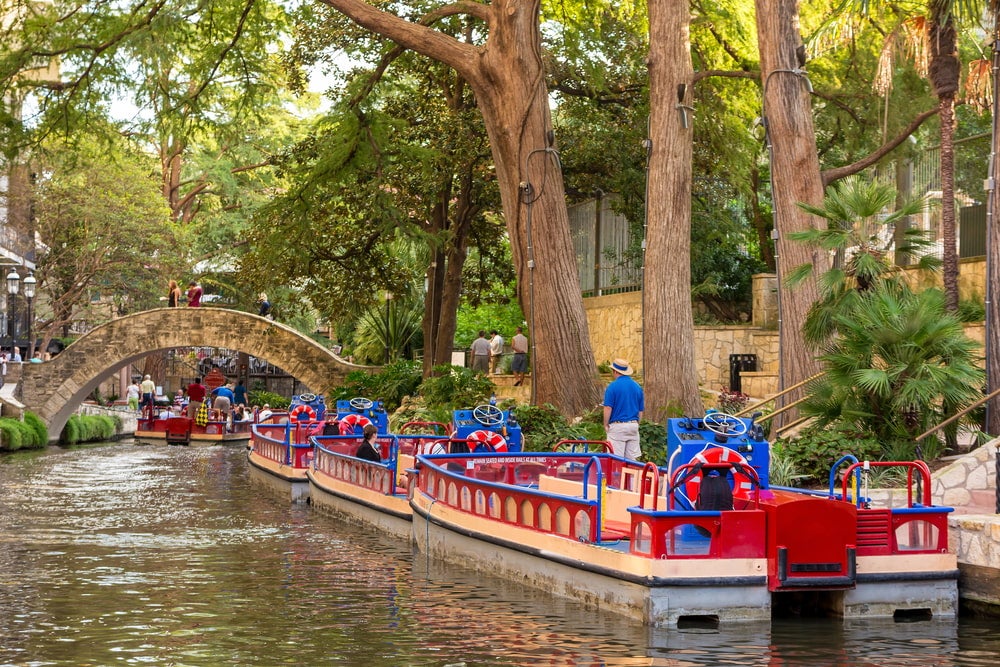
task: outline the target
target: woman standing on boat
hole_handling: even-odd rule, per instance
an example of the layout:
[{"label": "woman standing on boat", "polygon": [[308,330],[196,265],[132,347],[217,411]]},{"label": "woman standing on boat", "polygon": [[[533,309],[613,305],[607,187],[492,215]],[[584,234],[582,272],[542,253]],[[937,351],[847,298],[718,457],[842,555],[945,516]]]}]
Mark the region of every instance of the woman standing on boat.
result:
[{"label": "woman standing on boat", "polygon": [[363,441],[355,455],[358,459],[359,458],[375,462],[381,462],[381,458],[376,443],[378,433],[375,425],[370,423],[365,426],[363,430]]}]

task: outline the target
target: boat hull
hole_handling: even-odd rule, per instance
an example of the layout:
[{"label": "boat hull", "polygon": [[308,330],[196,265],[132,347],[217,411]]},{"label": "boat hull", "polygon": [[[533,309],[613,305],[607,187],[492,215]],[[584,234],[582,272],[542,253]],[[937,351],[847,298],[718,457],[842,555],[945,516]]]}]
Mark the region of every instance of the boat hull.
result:
[{"label": "boat hull", "polygon": [[318,510],[358,524],[367,525],[399,538],[410,540],[412,529],[412,514],[407,497],[397,494],[389,495],[364,487],[353,485],[343,480],[332,477],[314,469],[310,469],[307,474],[310,488],[309,495],[312,506]]},{"label": "boat hull", "polygon": [[249,450],[247,458],[250,468],[251,479],[256,483],[267,488],[280,497],[289,498],[292,503],[303,503],[308,502],[310,494],[310,487],[305,468],[297,468],[271,460],[259,455],[253,450]]},{"label": "boat hull", "polygon": [[714,617],[720,622],[766,622],[770,620],[770,596],[767,586],[767,561],[762,558],[725,559],[710,563],[694,560],[657,560],[634,556],[624,549],[586,543],[529,529],[496,524],[440,504],[418,490],[410,501],[413,511],[413,539],[418,549],[435,557],[522,582],[599,608],[621,613],[649,625],[672,626],[682,617]]},{"label": "boat hull", "polygon": [[[194,433],[190,434],[190,445],[209,445],[228,444],[244,445],[250,441],[250,432],[236,433]],[[149,444],[167,444],[166,431],[135,430],[133,437],[136,441]]]}]

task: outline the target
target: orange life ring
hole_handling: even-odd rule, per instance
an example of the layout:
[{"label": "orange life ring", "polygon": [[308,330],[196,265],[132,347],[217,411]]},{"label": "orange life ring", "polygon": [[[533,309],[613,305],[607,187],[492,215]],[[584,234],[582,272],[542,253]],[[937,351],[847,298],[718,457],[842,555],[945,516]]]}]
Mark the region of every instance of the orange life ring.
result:
[{"label": "orange life ring", "polygon": [[[465,437],[467,441],[473,443],[481,443],[490,446],[494,452],[507,452],[507,442],[501,435],[492,431],[484,430],[477,430],[470,433]],[[474,450],[476,445],[470,445],[470,450]]]},{"label": "orange life ring", "polygon": [[[713,464],[735,464],[731,469],[734,481],[734,495],[748,495],[752,489],[753,483],[750,476],[743,469],[751,467],[749,463],[739,452],[724,446],[710,446],[693,456],[690,463]],[[685,492],[692,503],[696,502],[699,494],[703,473],[699,472],[688,479],[685,483]]]},{"label": "orange life ring", "polygon": [[341,435],[351,435],[357,433],[356,428],[363,428],[373,422],[365,416],[356,413],[351,413],[342,418],[339,425]]},{"label": "orange life ring", "polygon": [[289,414],[289,418],[293,421],[302,421],[299,417],[302,413],[307,415],[306,421],[316,421],[316,412],[309,404],[299,404],[292,409]]}]

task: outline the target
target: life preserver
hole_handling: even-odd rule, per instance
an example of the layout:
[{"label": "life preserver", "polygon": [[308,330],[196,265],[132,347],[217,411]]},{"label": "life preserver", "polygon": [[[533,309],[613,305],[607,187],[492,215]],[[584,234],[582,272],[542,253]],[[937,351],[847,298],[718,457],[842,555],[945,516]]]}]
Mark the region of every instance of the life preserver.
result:
[{"label": "life preserver", "polygon": [[[490,446],[494,452],[507,452],[507,442],[501,435],[492,431],[484,430],[477,430],[470,433],[466,436],[466,440],[471,443],[480,443]],[[475,444],[470,444],[470,450],[474,450],[476,446]]]},{"label": "life preserver", "polygon": [[363,415],[353,413],[347,415],[340,420],[340,431],[342,435],[350,435],[356,433],[356,428],[363,428],[373,422]]},{"label": "life preserver", "polygon": [[[753,483],[749,475],[745,471],[751,465],[739,452],[724,446],[710,446],[694,455],[691,460],[691,464],[718,464],[729,463],[734,465],[730,470],[734,480],[733,491],[734,495],[747,497],[752,489]],[[692,503],[697,501],[699,494],[703,473],[699,473],[690,477],[684,484],[687,497]]]},{"label": "life preserver", "polygon": [[307,414],[306,421],[316,421],[316,412],[309,404],[299,404],[292,409],[289,414],[289,418],[293,421],[302,421],[298,416],[302,414]]}]

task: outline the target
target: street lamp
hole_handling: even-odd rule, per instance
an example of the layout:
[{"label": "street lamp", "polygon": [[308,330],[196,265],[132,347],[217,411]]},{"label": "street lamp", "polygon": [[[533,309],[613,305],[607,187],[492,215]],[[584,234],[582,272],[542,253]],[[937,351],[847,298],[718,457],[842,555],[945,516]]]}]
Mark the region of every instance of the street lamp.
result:
[{"label": "street lamp", "polygon": [[29,272],[29,274],[24,280],[24,295],[27,301],[28,333],[28,358],[31,359],[35,357],[34,341],[33,336],[33,318],[32,303],[35,295],[36,279],[33,275],[33,272]]},{"label": "street lamp", "polygon": [[6,277],[8,299],[7,328],[7,335],[11,340],[12,354],[13,354],[15,345],[14,336],[15,332],[14,325],[16,300],[15,298],[19,291],[20,283],[20,276],[14,267]]}]

